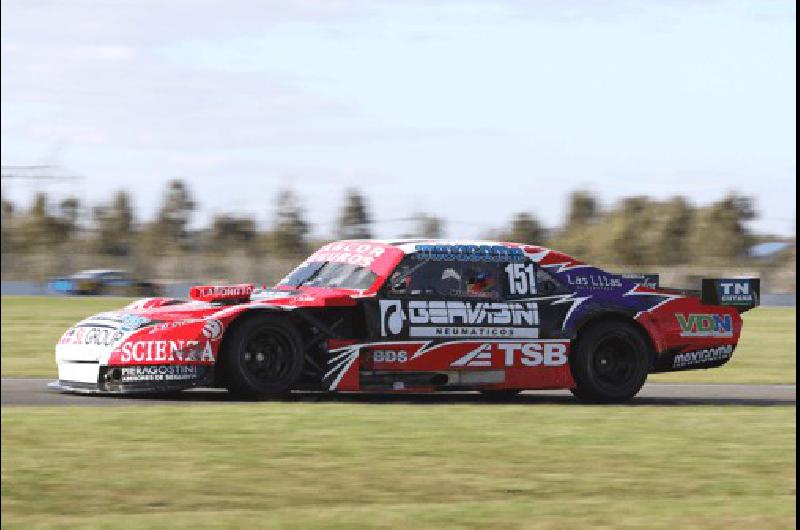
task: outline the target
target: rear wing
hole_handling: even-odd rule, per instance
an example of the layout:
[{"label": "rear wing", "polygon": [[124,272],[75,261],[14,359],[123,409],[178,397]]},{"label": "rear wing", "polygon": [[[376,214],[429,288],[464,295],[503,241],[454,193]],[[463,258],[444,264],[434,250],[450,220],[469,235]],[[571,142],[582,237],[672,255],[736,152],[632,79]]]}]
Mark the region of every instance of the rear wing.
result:
[{"label": "rear wing", "polygon": [[717,305],[735,307],[739,313],[741,313],[760,305],[760,279],[752,278],[705,279],[702,280],[701,298],[703,303],[709,305]]},{"label": "rear wing", "polygon": [[659,286],[659,274],[641,273],[623,273],[620,277],[635,282],[642,286],[665,292],[687,296],[695,296],[700,297],[703,303],[709,305],[717,305],[734,307],[741,313],[760,305],[760,278],[702,278],[701,283],[701,290],[682,289]]}]

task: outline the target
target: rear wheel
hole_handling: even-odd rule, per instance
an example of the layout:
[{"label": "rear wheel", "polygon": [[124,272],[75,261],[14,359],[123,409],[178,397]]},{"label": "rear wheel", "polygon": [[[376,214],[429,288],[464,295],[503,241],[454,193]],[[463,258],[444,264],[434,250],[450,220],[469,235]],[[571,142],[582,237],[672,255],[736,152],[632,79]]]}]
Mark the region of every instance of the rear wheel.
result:
[{"label": "rear wheel", "polygon": [[638,329],[631,324],[623,322],[599,322],[581,331],[571,357],[571,367],[576,386],[571,392],[582,401],[601,403],[615,403],[628,401],[634,397],[643,386],[650,368],[648,346]]},{"label": "rear wheel", "polygon": [[302,371],[304,360],[301,340],[296,330],[284,321],[261,317],[251,317],[232,330],[230,336],[226,337],[224,342],[220,368],[224,375],[225,384],[229,391],[236,395],[250,397],[279,395],[289,391],[296,382]]}]

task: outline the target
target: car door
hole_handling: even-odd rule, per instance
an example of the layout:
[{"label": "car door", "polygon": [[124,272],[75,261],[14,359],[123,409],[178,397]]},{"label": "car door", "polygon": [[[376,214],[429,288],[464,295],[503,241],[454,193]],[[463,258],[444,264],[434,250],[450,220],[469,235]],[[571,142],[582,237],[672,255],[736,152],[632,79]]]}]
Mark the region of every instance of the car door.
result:
[{"label": "car door", "polygon": [[538,317],[538,338],[547,339],[556,339],[565,338],[567,334],[564,328],[564,322],[574,304],[578,304],[582,301],[574,297],[574,290],[563,284],[556,277],[533,261],[526,258],[524,260],[502,263],[503,296],[508,303],[534,303]]},{"label": "car door", "polygon": [[[447,340],[530,339],[538,337],[539,318],[536,303],[524,300],[510,302],[504,298],[507,290],[502,262],[488,260],[482,261],[429,259],[416,255],[409,255],[400,263],[381,290],[377,301],[374,330],[376,338],[384,341],[421,340]],[[516,293],[522,294],[522,290],[516,289]]]}]

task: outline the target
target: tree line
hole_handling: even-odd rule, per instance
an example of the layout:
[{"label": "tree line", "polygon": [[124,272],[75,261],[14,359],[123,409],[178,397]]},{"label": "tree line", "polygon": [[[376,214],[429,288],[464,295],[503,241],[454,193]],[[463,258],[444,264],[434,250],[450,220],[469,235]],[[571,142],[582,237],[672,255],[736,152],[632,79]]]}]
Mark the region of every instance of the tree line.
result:
[{"label": "tree line", "polygon": [[[21,209],[4,198],[2,202],[2,253],[43,254],[63,251],[68,244],[70,252],[120,257],[201,254],[205,256],[225,255],[237,249],[252,255],[292,258],[305,256],[322,241],[312,240],[306,212],[297,195],[290,188],[279,191],[275,202],[277,206],[268,228],[260,231],[253,217],[231,213],[214,215],[203,229],[191,229],[191,221],[198,208],[188,184],[181,180],[172,180],[167,185],[154,218],[139,223],[131,197],[125,190],[117,191],[107,203],[91,206],[82,204],[77,198],[68,197],[52,205],[46,193],[37,193],[29,207]],[[727,262],[744,256],[746,249],[756,240],[745,224],[756,216],[752,198],[730,194],[708,205],[696,206],[683,197],[660,200],[642,196],[624,198],[611,208],[603,209],[589,191],[576,191],[569,196],[566,216],[562,226],[546,229],[532,211],[512,214],[506,226],[477,233],[477,238],[547,245],[588,261],[626,265],[665,265]],[[342,239],[372,238],[375,221],[369,209],[367,198],[357,189],[347,189],[335,225],[335,236]],[[418,211],[410,217],[412,230],[395,236],[437,238],[446,237],[446,226],[442,217]]]}]

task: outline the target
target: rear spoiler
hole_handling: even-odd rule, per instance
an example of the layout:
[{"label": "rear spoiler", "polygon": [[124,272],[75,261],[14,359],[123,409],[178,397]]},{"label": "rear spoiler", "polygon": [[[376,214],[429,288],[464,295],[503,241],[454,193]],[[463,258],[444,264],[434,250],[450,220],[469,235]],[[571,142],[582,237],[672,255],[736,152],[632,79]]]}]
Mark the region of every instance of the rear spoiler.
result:
[{"label": "rear spoiler", "polygon": [[703,278],[702,283],[701,299],[703,303],[709,305],[717,305],[735,307],[740,314],[760,305],[760,278],[723,278],[707,279]]},{"label": "rear spoiler", "polygon": [[760,278],[704,278],[701,282],[701,290],[681,289],[659,286],[659,275],[648,273],[625,273],[620,275],[623,278],[635,282],[641,286],[681,295],[700,297],[703,303],[707,305],[717,305],[734,307],[741,313],[760,305]]}]

